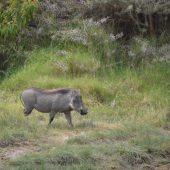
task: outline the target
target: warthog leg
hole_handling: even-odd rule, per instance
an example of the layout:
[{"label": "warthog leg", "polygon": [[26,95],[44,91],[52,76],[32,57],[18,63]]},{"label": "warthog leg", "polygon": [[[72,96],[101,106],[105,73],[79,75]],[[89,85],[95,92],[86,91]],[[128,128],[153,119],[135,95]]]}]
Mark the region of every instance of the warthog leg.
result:
[{"label": "warthog leg", "polygon": [[49,124],[51,124],[51,123],[54,119],[56,113],[55,112],[51,112],[49,116]]},{"label": "warthog leg", "polygon": [[71,112],[66,112],[64,113],[65,115],[66,120],[67,118],[68,125],[71,129],[73,126],[72,121]]},{"label": "warthog leg", "polygon": [[27,116],[30,114],[31,114],[31,113],[33,109],[29,109],[29,110],[24,108],[24,115]]}]

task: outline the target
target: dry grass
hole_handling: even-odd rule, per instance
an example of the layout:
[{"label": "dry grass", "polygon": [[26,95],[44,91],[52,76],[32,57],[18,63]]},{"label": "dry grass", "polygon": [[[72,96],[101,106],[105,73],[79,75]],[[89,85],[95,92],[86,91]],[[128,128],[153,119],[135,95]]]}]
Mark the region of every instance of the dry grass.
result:
[{"label": "dry grass", "polygon": [[[8,155],[18,155],[14,158],[8,157],[1,162],[6,169],[104,169],[129,169],[147,166],[157,166],[163,164],[167,164],[170,158],[169,116],[169,80],[166,78],[169,77],[169,65],[156,65],[145,69],[133,70],[123,69],[119,71],[111,70],[106,72],[99,70],[94,73],[85,72],[63,73],[55,72],[55,66],[53,64],[57,56],[53,49],[44,49],[33,52],[26,66],[1,83],[0,100],[0,152],[1,159]],[[44,114],[34,111],[29,117],[24,117],[22,110],[22,106],[19,100],[19,95],[22,90],[30,86],[35,86],[45,88],[70,87],[79,88],[83,96],[85,102],[89,109],[89,114],[86,116],[81,116],[75,112],[73,114],[73,122],[75,126],[73,129],[68,129],[66,121],[63,114],[58,115],[51,126],[47,126],[48,120],[48,114]],[[76,56],[78,63],[82,59],[80,53],[70,49],[71,56]],[[61,61],[69,66],[69,61],[58,56],[58,61]],[[87,56],[90,62],[89,54],[85,52],[83,56]],[[35,148],[32,151],[32,142]],[[47,54],[50,60],[46,58]]]}]

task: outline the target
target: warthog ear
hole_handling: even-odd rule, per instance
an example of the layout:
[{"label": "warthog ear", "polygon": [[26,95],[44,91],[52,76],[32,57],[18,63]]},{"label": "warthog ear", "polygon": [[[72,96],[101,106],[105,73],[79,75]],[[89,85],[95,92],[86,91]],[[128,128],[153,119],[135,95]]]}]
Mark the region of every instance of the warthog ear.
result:
[{"label": "warthog ear", "polygon": [[77,89],[78,94],[80,95],[80,89]]},{"label": "warthog ear", "polygon": [[71,91],[71,95],[72,97],[76,96],[76,91],[74,90]]},{"label": "warthog ear", "polygon": [[80,95],[80,90],[72,90],[71,95],[73,97],[79,95]]}]

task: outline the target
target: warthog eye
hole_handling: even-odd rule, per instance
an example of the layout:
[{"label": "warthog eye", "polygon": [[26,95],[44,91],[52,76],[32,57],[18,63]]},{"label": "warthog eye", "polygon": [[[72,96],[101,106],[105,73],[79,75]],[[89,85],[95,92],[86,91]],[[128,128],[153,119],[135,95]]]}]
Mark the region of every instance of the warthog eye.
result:
[{"label": "warthog eye", "polygon": [[74,101],[79,101],[80,99],[80,97],[79,96],[75,96]]},{"label": "warthog eye", "polygon": [[79,101],[78,100],[78,98],[76,97],[72,100],[75,102]]}]

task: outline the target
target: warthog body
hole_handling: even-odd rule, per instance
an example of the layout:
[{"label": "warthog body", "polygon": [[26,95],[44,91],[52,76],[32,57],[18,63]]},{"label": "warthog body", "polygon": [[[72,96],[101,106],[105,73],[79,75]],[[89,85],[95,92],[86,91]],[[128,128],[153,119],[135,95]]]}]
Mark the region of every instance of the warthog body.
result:
[{"label": "warthog body", "polygon": [[66,118],[68,122],[69,127],[71,127],[73,126],[71,118],[71,111],[74,110],[78,112],[82,115],[88,114],[87,113],[87,107],[86,109],[83,103],[82,98],[79,91],[78,90],[66,88],[53,90],[45,90],[37,88],[29,88],[22,92],[21,96],[21,100],[23,104],[24,108],[24,113],[26,116],[30,114],[31,113],[33,109],[35,109],[40,112],[46,113],[50,113],[49,118],[49,125],[53,120],[54,118],[57,113],[64,113]]}]

